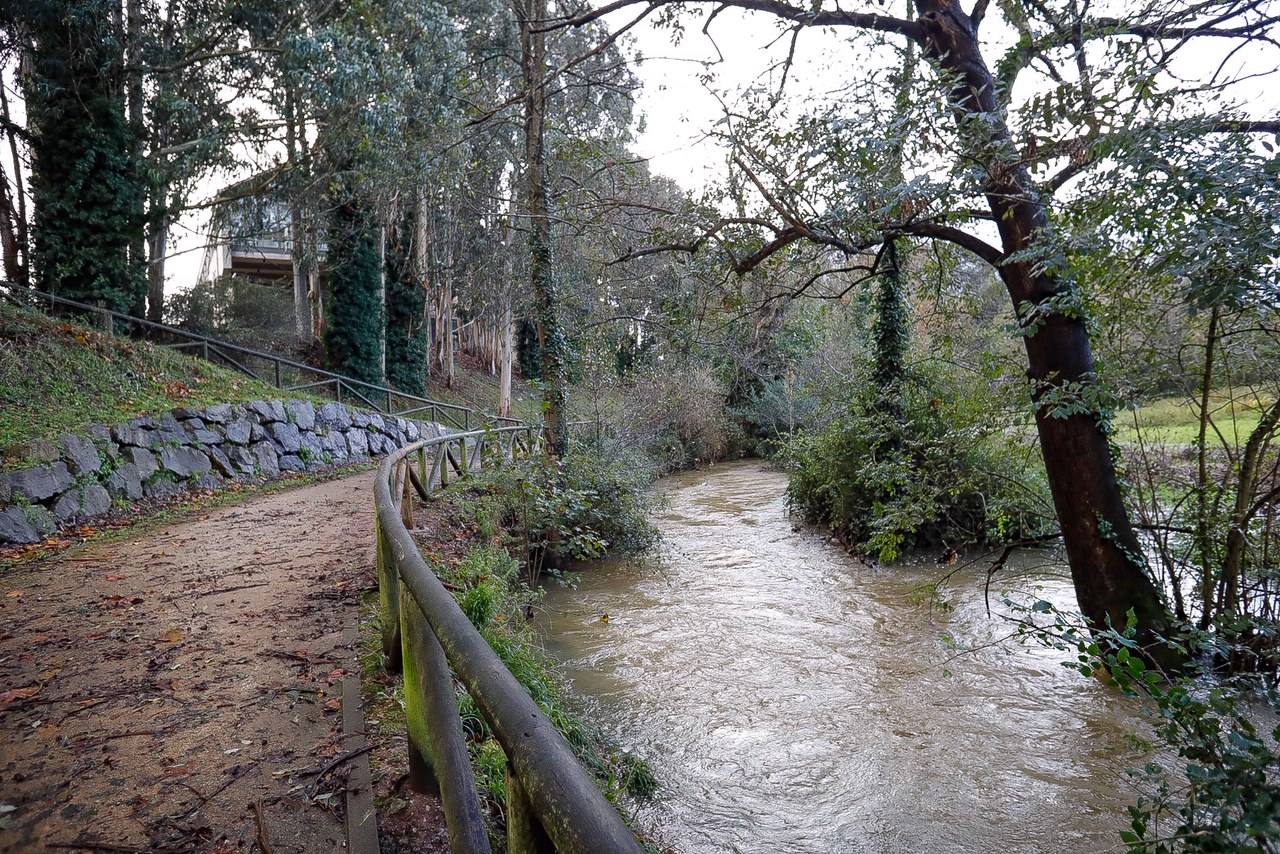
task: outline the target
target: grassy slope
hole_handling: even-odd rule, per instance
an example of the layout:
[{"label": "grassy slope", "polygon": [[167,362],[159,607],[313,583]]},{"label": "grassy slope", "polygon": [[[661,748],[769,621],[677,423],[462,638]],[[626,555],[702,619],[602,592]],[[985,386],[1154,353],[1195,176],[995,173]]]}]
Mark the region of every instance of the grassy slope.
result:
[{"label": "grassy slope", "polygon": [[108,336],[80,324],[56,319],[0,302],[0,467],[20,465],[26,456],[25,444],[81,430],[93,423],[117,423],[138,415],[158,413],[181,405],[196,406],[277,397],[280,393],[268,385],[198,359],[130,339]]},{"label": "grassy slope", "polygon": [[[426,396],[446,402],[472,407],[485,412],[495,412],[497,408],[499,381],[498,377],[489,375],[475,359],[465,356],[459,356],[453,388],[447,387],[435,375],[429,378]],[[512,388],[512,417],[533,420],[540,418],[540,392],[533,384],[518,377],[513,377]]]},{"label": "grassy slope", "polygon": [[[1133,411],[1117,411],[1114,421],[1117,431],[1117,440],[1124,443],[1136,443],[1140,434],[1145,443],[1190,444],[1197,439],[1199,430],[1197,409],[1188,398],[1178,396],[1151,401]],[[1260,399],[1242,390],[1233,393],[1223,390],[1214,392],[1211,397],[1211,409],[1214,423],[1227,441],[1242,444],[1259,422],[1261,410],[1270,404],[1270,400]],[[1214,445],[1218,443],[1211,428],[1210,435]]]},{"label": "grassy slope", "polygon": [[[117,423],[136,416],[159,413],[181,405],[196,407],[217,403],[280,397],[280,392],[269,385],[200,359],[126,338],[107,336],[90,327],[0,302],[0,469],[26,463],[26,444],[80,431],[92,423]],[[488,412],[497,410],[498,377],[489,375],[475,359],[461,356],[452,389],[432,378],[427,392],[430,397]],[[534,383],[514,378],[512,417],[534,420],[540,419],[540,392]],[[586,406],[580,395],[571,395],[571,403]],[[591,414],[575,414],[571,417],[586,418]]]}]

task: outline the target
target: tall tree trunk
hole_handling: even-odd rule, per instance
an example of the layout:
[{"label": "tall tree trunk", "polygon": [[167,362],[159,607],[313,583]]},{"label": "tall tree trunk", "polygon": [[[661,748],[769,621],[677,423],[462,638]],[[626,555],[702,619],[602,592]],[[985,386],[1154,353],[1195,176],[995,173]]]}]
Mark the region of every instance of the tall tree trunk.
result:
[{"label": "tall tree trunk", "polygon": [[[308,265],[307,277],[308,283],[308,303],[310,307],[310,330],[311,342],[320,339],[325,331],[325,308],[320,271],[317,264],[313,263]],[[313,236],[310,242],[311,248],[311,257],[314,257],[315,240]]]},{"label": "tall tree trunk", "polygon": [[[13,165],[12,199],[10,200],[13,222],[7,231],[11,233],[14,242],[13,249],[13,268],[8,267],[9,252],[6,246],[6,273],[11,280],[26,286],[30,286],[30,250],[26,204],[26,196],[22,175],[22,162],[18,148],[17,135],[12,129],[10,111],[5,87],[0,85],[0,116],[4,121],[10,154]],[[21,74],[21,58],[18,73]]]},{"label": "tall tree trunk", "polygon": [[1224,595],[1220,604],[1219,618],[1240,611],[1240,591],[1243,586],[1244,557],[1248,541],[1248,529],[1258,508],[1255,503],[1260,465],[1266,448],[1280,421],[1280,401],[1276,401],[1268,408],[1247,440],[1241,459],[1236,491],[1227,536],[1222,571]]},{"label": "tall tree trunk", "polygon": [[444,307],[443,312],[444,324],[443,351],[444,364],[442,366],[446,388],[453,389],[455,384],[455,302],[451,278],[445,282],[443,293]]},{"label": "tall tree trunk", "polygon": [[148,236],[148,253],[149,257],[147,269],[148,284],[147,301],[147,320],[156,323],[163,323],[167,251],[169,232],[169,221],[166,213],[162,211],[153,221]]},{"label": "tall tree trunk", "polygon": [[378,337],[380,370],[383,376],[386,377],[387,357],[387,350],[385,330],[385,319],[387,315],[386,247],[387,235],[386,219],[388,215],[384,211],[381,216],[382,222],[377,230],[378,238],[378,273],[379,289],[378,296],[380,313],[383,320],[383,334]]},{"label": "tall tree trunk", "polygon": [[301,173],[305,168],[301,155],[299,138],[304,132],[299,127],[292,89],[285,87],[285,115],[286,151],[291,167],[290,173],[289,208],[294,320],[295,334],[302,342],[310,342],[313,332],[311,257],[308,250],[307,231],[299,192],[295,188]]},{"label": "tall tree trunk", "polygon": [[1221,309],[1216,304],[1211,310],[1206,338],[1205,351],[1201,380],[1197,454],[1197,513],[1195,539],[1201,566],[1201,599],[1202,611],[1198,626],[1203,630],[1208,628],[1214,612],[1214,592],[1216,584],[1210,534],[1210,515],[1208,453],[1207,443],[1210,420],[1210,404],[1218,323]]},{"label": "tall tree trunk", "polygon": [[[142,46],[143,42],[141,0],[126,0],[128,77],[128,118],[131,131],[131,169],[133,181],[146,182],[144,164],[143,143],[145,132],[145,112]],[[130,224],[129,262],[139,280],[144,278],[147,267],[147,254],[145,193],[137,193],[138,203],[133,212],[133,220]],[[130,314],[141,319],[146,315],[146,303],[147,291],[139,288],[135,294]]]},{"label": "tall tree trunk", "polygon": [[[515,354],[515,328],[513,304],[514,295],[515,259],[514,251],[515,233],[514,210],[508,210],[505,220],[504,237],[505,254],[503,284],[501,288],[501,312],[499,324],[499,389],[498,416],[510,417],[512,402],[512,383]],[[508,195],[513,207],[518,190],[516,170],[512,170],[511,185]]]},{"label": "tall tree trunk", "polygon": [[540,349],[546,446],[549,456],[562,458],[567,450],[566,381],[566,338],[560,323],[558,299],[552,266],[552,252],[544,139],[547,104],[545,81],[546,71],[545,33],[538,29],[547,19],[547,0],[526,0],[523,9],[516,9],[520,18],[523,80],[525,91],[525,193],[529,227],[528,260],[535,321]]},{"label": "tall tree trunk", "polygon": [[433,342],[432,340],[433,328],[430,296],[431,292],[431,279],[429,273],[429,210],[427,193],[422,189],[418,189],[414,220],[414,256],[415,270],[419,285],[423,291],[423,321],[427,340],[423,368],[425,377],[429,378],[432,373],[431,367]]},{"label": "tall tree trunk", "polygon": [[[1020,318],[1033,308],[1037,319],[1023,332],[1033,398],[1037,405],[1035,419],[1049,482],[1081,611],[1094,628],[1124,628],[1129,611],[1136,616],[1140,643],[1153,646],[1173,623],[1155,586],[1144,571],[1141,549],[1127,514],[1107,440],[1088,394],[1097,382],[1086,324],[1070,283],[1028,260],[999,265],[1000,274]],[[1006,256],[1041,246],[1051,226],[1038,191],[1011,140],[990,72],[984,63],[970,19],[958,5],[945,0],[920,0],[917,6],[926,37],[926,54],[956,82],[949,98],[972,159],[986,170],[985,192]],[[1168,660],[1162,649],[1151,646],[1153,658]]]},{"label": "tall tree trunk", "polygon": [[16,219],[17,215],[13,200],[13,192],[10,187],[7,169],[0,168],[0,249],[3,255],[4,276],[7,280],[16,283],[21,282],[23,277],[23,265],[18,240]]}]

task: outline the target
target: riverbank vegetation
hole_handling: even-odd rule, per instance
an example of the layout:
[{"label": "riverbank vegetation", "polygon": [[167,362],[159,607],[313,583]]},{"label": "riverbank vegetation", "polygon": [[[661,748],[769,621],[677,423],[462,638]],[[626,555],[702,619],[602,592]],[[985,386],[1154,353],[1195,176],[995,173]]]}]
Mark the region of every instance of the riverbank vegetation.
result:
[{"label": "riverbank vegetation", "polygon": [[[645,472],[589,455],[572,454],[558,465],[537,458],[512,467],[480,471],[443,489],[420,510],[413,533],[423,555],[477,630],[564,738],[610,800],[627,811],[655,796],[660,784],[643,758],[614,746],[570,694],[545,653],[532,621],[544,596],[539,581],[546,572],[569,584],[573,562],[613,555],[640,554],[654,547],[657,535],[647,517],[652,497]],[[375,758],[380,779],[380,822],[384,831],[411,848],[422,809],[402,777],[406,751],[403,685],[383,671],[377,605],[371,602],[363,628],[364,686],[368,723],[375,736]],[[505,835],[507,757],[464,688],[457,686],[458,705],[478,787],[490,819],[495,851]]]}]

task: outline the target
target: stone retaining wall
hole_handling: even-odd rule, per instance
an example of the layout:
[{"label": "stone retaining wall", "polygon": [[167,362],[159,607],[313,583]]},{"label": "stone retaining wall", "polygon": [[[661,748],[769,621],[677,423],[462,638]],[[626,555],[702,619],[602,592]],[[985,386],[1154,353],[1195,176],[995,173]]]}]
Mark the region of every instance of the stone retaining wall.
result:
[{"label": "stone retaining wall", "polygon": [[308,471],[384,454],[409,443],[444,432],[440,426],[362,411],[334,402],[317,405],[307,400],[258,400],[243,404],[222,404],[200,409],[177,408],[159,417],[140,417],[115,426],[93,425],[84,437],[67,434],[55,441],[34,443],[28,455],[41,464],[0,474],[0,543],[35,543],[62,525],[80,522],[142,498],[166,499],[192,489],[217,489],[227,482],[277,477],[284,471]]}]

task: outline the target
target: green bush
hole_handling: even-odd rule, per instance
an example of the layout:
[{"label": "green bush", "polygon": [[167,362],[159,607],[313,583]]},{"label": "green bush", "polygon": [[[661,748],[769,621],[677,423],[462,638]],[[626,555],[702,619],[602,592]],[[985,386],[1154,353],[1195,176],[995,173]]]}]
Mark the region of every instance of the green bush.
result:
[{"label": "green bush", "polygon": [[862,385],[844,413],[816,431],[794,435],[783,446],[780,457],[791,473],[788,501],[810,521],[829,526],[847,546],[887,562],[912,549],[989,544],[1046,532],[1051,524],[1047,491],[1038,460],[1031,464],[1027,448],[1016,441],[1017,433],[994,423],[987,409],[964,395],[959,387],[940,378],[916,378],[902,386],[894,407],[886,407],[870,384]]},{"label": "green bush", "polygon": [[501,530],[521,543],[512,545],[529,555],[529,581],[536,581],[544,559],[590,560],[610,554],[640,554],[655,546],[660,536],[648,518],[653,505],[654,466],[643,454],[614,447],[610,448],[574,446],[558,465],[540,458],[481,472],[463,484],[471,496],[464,511],[480,531]]},{"label": "green bush", "polygon": [[227,274],[214,281],[202,282],[188,290],[166,296],[165,304],[165,322],[202,335],[219,338],[241,345],[274,352],[297,352],[301,343],[294,328],[293,295],[290,286],[256,281],[236,275]]}]

